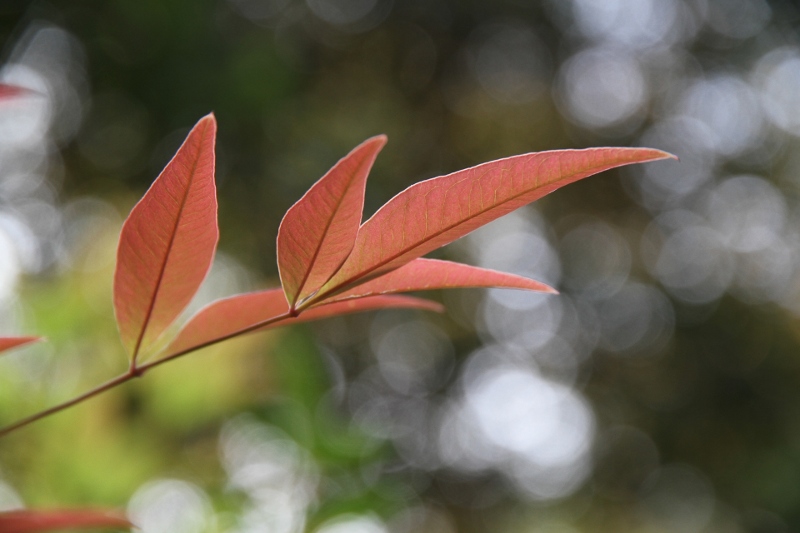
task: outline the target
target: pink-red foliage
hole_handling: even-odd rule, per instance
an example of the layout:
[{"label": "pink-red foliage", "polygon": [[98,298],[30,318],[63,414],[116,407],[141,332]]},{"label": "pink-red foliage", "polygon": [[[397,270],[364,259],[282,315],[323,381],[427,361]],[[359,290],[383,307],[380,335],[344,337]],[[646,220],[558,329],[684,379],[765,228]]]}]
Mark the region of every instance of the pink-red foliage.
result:
[{"label": "pink-red foliage", "polygon": [[[41,337],[33,337],[29,336],[27,337],[0,337],[0,353],[21,346],[41,340]],[[0,533],[2,533],[1,529]]]},{"label": "pink-red foliage", "polygon": [[[282,287],[234,296],[211,303],[191,318],[155,360],[141,365],[139,354],[150,349],[192,300],[212,265],[218,239],[215,163],[216,119],[210,114],[196,124],[181,147],[124,222],[119,241],[113,293],[114,307],[121,340],[132,358],[128,372],[80,396],[0,429],[0,436],[101,393],[138,376],[155,366],[194,350],[245,333],[349,313],[393,307],[442,311],[438,303],[392,293],[459,287],[499,287],[554,293],[553,289],[537,281],[509,274],[441,260],[421,259],[423,255],[450,242],[495,219],[572,182],[615,167],[673,157],[662,151],[643,148],[601,148],[533,153],[497,160],[415,184],[397,195],[361,225],[367,176],[387,137],[378,135],[362,143],[335,165],[287,212],[278,231],[277,256]],[[128,520],[102,511],[82,510],[0,512],[0,533],[37,533],[69,528],[129,528]],[[35,341],[38,337],[0,337],[0,352]],[[32,91],[0,83],[0,102]]]},{"label": "pink-red foliage", "polygon": [[367,176],[379,151],[386,143],[386,136],[378,136],[367,140],[342,159],[327,173],[294,205],[286,212],[279,229],[277,244],[277,258],[282,285],[291,306],[313,295],[340,267],[351,251],[361,222]]},{"label": "pink-red foliage", "polygon": [[114,307],[122,341],[134,360],[140,351],[149,347],[186,307],[205,278],[213,260],[218,238],[216,189],[214,180],[216,121],[212,114],[199,121],[176,154],[127,218],[121,231],[114,282]]},{"label": "pink-red foliage", "polygon": [[352,251],[343,266],[321,290],[321,294],[332,294],[397,268],[478,228],[563,186],[602,171],[625,165],[668,158],[673,156],[658,150],[635,148],[594,148],[586,150],[566,150],[526,154],[493,161],[447,175],[417,183],[394,197],[375,213],[360,229]]},{"label": "pink-red foliage", "polygon": [[[206,345],[218,339],[229,337],[239,332],[262,331],[271,327],[281,326],[320,319],[343,314],[387,308],[412,308],[435,311],[442,311],[441,306],[434,302],[418,298],[398,296],[373,296],[357,300],[337,302],[322,305],[307,311],[296,317],[289,317],[289,306],[281,289],[270,289],[264,291],[254,292],[238,295],[216,301],[208,305],[193,316],[168,347],[167,354],[174,354]],[[272,324],[257,326],[271,320],[277,320]]]},{"label": "pink-red foliage", "polygon": [[16,86],[5,84],[0,83],[0,101],[18,97],[30,94],[34,92],[28,89]]},{"label": "pink-red foliage", "polygon": [[360,298],[380,294],[429,290],[433,289],[493,287],[526,290],[550,293],[557,293],[554,289],[543,283],[520,276],[448,261],[418,258],[379,277],[358,285],[350,290],[340,293],[325,301],[338,301],[353,298]]},{"label": "pink-red foliage", "polygon": [[132,523],[120,516],[116,516],[105,511],[89,510],[21,510],[0,513],[0,533],[40,533],[78,528],[117,529],[127,529],[132,527]]}]

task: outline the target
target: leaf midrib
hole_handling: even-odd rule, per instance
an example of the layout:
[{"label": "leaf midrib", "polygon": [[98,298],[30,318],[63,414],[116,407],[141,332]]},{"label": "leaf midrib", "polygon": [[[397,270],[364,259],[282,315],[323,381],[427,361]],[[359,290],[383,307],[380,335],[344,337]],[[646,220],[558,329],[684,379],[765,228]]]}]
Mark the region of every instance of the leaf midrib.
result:
[{"label": "leaf midrib", "polygon": [[202,150],[209,124],[205,124],[199,138],[197,154],[193,162],[189,177],[188,183],[180,203],[179,209],[171,232],[169,241],[159,273],[141,329],[132,356],[134,364],[137,357],[150,322],[164,277],[167,264],[169,260],[178,230],[183,211],[187,202],[192,183],[197,169],[202,152]]},{"label": "leaf midrib", "polygon": [[[352,177],[346,188],[346,191],[337,202],[333,213],[326,223],[319,242],[312,256],[305,273],[293,299],[294,301],[291,305],[292,309],[296,305],[315,265],[323,244],[330,228],[344,200],[348,193],[354,179]],[[322,285],[331,279],[339,270],[347,260],[348,254],[333,271],[333,272]],[[358,164],[357,170],[354,173],[354,178],[361,171],[366,160],[364,157]]]}]

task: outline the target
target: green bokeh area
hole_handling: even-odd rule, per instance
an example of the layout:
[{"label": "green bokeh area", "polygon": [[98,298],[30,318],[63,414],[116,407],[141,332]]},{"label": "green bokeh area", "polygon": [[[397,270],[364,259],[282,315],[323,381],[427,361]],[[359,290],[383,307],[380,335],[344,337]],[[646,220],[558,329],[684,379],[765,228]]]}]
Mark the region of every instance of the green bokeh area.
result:
[{"label": "green bokeh area", "polygon": [[70,398],[126,370],[128,357],[118,339],[111,297],[117,238],[123,221],[199,118],[213,111],[218,119],[217,176],[221,235],[217,260],[196,301],[168,335],[204,303],[239,292],[278,286],[275,240],[283,213],[342,156],[367,137],[384,133],[390,139],[375,163],[366,194],[365,216],[414,182],[513,154],[562,148],[648,146],[674,152],[682,160],[609,172],[552,194],[433,255],[528,276],[553,284],[562,294],[550,298],[474,290],[423,294],[445,304],[445,314],[393,310],[357,315],[237,339],[202,350],[0,440],[0,507],[109,507],[123,510],[148,533],[577,533],[581,532],[690,533],[785,533],[800,530],[800,174],[800,11],[790,2],[775,0],[132,0],[50,2],[0,1],[0,81],[32,87],[38,94],[0,107],[0,335],[41,334],[47,340],[0,357],[0,426]]}]

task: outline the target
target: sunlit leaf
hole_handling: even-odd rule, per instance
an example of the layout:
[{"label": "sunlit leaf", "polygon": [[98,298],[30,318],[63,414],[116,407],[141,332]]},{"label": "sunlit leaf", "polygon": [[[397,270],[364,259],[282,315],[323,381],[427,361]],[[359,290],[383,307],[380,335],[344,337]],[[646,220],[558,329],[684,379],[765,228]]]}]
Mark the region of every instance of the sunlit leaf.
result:
[{"label": "sunlit leaf", "polygon": [[363,208],[366,179],[377,155],[386,142],[386,137],[382,135],[365,141],[342,159],[316,183],[308,191],[303,197],[288,210],[280,225],[277,242],[277,257],[281,280],[288,302],[292,305],[315,293],[339,268],[352,250],[361,220]]},{"label": "sunlit leaf", "polygon": [[[0,337],[0,353],[11,349],[31,343],[41,340],[41,337]],[[0,533],[3,531],[0,529]]]},{"label": "sunlit leaf", "polygon": [[199,121],[178,151],[125,221],[121,232],[114,283],[114,303],[117,320],[123,343],[135,359],[138,353],[152,343],[182,311],[194,295],[208,272],[214,255],[218,238],[216,189],[214,180],[216,120],[212,114]]},{"label": "sunlit leaf", "polygon": [[388,273],[334,296],[330,301],[337,301],[374,295],[449,288],[461,288],[494,287],[556,293],[554,289],[543,283],[520,276],[448,261],[418,258]]},{"label": "sunlit leaf", "polygon": [[119,516],[115,516],[105,511],[87,510],[55,510],[49,511],[21,510],[0,513],[0,533],[33,533],[57,531],[80,528],[127,529],[132,527],[129,521]]},{"label": "sunlit leaf", "polygon": [[486,163],[447,175],[417,183],[394,197],[361,226],[352,252],[342,267],[319,292],[319,297],[345,290],[361,280],[377,277],[454,240],[485,224],[568,184],[605,170],[629,164],[666,159],[674,156],[658,150],[639,148],[595,148],[583,150],[565,150],[525,154]]},{"label": "sunlit leaf", "polygon": [[[287,315],[289,308],[281,288],[243,294],[213,302],[199,311],[184,327],[167,349],[168,354],[183,352],[229,337],[270,319]],[[365,298],[332,303],[311,309],[294,318],[287,317],[272,325],[256,329],[260,331],[266,329],[326,318],[343,314],[387,308],[414,308],[440,312],[442,308],[440,304],[423,299],[401,296],[373,296]]]}]

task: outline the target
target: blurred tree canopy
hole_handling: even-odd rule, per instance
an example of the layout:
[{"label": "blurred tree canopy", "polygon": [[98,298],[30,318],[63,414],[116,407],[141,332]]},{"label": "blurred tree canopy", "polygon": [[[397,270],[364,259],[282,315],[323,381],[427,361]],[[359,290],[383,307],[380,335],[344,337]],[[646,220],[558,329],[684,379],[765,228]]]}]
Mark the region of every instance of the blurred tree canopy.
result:
[{"label": "blurred tree canopy", "polygon": [[42,333],[49,341],[0,359],[0,422],[5,423],[69,397],[112,375],[127,364],[115,332],[110,293],[115,249],[120,223],[200,117],[213,110],[219,120],[218,175],[222,253],[193,309],[214,298],[277,284],[274,243],[282,214],[340,157],[371,134],[387,133],[390,141],[377,160],[367,192],[367,214],[410,183],[500,157],[532,151],[605,145],[649,146],[674,152],[682,163],[659,163],[588,179],[513,214],[444,249],[443,255],[540,279],[560,288],[560,297],[477,290],[433,295],[448,306],[443,317],[398,311],[356,316],[226,343],[161,368],[146,378],[0,441],[0,509],[18,506],[105,505],[124,507],[145,533],[256,532],[717,532],[786,532],[800,529],[800,158],[800,9],[784,0],[170,0],[45,2],[6,0],[0,4],[1,79],[42,93],[0,110],[0,333]]}]

